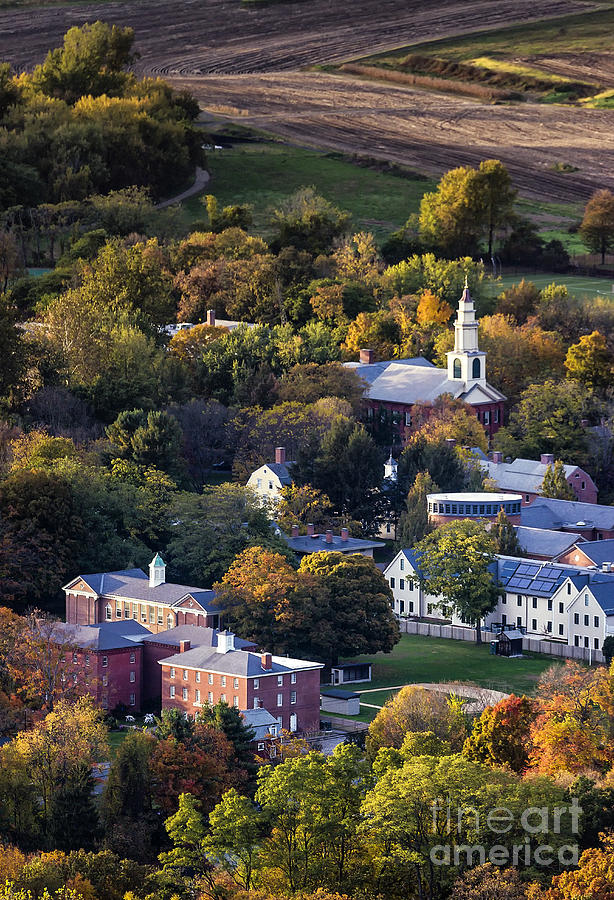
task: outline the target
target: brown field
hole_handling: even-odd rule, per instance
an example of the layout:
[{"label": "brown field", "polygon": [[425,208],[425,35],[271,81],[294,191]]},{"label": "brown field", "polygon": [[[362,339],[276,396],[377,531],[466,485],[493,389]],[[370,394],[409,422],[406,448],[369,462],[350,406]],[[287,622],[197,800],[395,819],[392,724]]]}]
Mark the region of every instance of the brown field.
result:
[{"label": "brown field", "polygon": [[[455,165],[497,156],[507,164],[521,193],[551,200],[584,200],[596,186],[614,186],[614,112],[540,105],[496,106],[476,100],[436,94],[411,86],[386,84],[299,70],[308,66],[350,60],[372,53],[456,34],[597,8],[597,3],[556,0],[339,0],[294,0],[254,9],[243,9],[237,0],[132,0],[29,10],[11,10],[0,13],[0,59],[10,60],[16,68],[32,68],[71,25],[101,19],[136,28],[140,72],[162,75],[178,85],[192,90],[205,108],[309,146],[364,153],[438,174]],[[579,167],[573,176],[554,173],[548,168],[559,161]]]}]

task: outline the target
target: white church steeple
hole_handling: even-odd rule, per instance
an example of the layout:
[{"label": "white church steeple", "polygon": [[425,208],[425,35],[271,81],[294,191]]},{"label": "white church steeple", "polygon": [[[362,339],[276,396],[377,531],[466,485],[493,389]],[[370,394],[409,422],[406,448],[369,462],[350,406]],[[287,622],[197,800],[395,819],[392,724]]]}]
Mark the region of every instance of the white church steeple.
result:
[{"label": "white church steeple", "polygon": [[454,350],[447,353],[448,378],[453,381],[464,382],[466,392],[475,384],[485,385],[486,381],[486,354],[478,348],[478,323],[475,317],[475,309],[468,285],[466,276],[464,289],[458,305],[457,317],[454,326],[455,341]]}]

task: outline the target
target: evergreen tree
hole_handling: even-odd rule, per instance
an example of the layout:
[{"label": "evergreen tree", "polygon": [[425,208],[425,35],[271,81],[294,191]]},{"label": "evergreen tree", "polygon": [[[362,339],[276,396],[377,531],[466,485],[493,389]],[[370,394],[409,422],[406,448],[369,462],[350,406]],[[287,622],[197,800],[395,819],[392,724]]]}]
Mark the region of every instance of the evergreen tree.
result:
[{"label": "evergreen tree", "polygon": [[100,825],[98,813],[92,794],[95,783],[89,765],[83,762],[54,793],[49,805],[48,824],[48,838],[52,847],[67,852],[78,849],[93,850],[100,835]]},{"label": "evergreen tree", "polygon": [[566,479],[564,465],[561,460],[556,460],[553,467],[549,465],[545,474],[541,487],[541,495],[548,498],[564,500],[576,500],[577,498],[571,486]]},{"label": "evergreen tree", "polygon": [[251,744],[254,738],[253,729],[246,725],[238,709],[229,705],[225,702],[221,701],[213,707],[204,708],[198,716],[198,721],[208,724],[222,731],[234,748],[235,766],[247,773],[249,783],[254,785],[257,769]]},{"label": "evergreen tree", "polygon": [[523,556],[523,550],[519,543],[514,527],[506,515],[502,506],[498,514],[495,522],[491,528],[490,533],[497,545],[497,553],[509,556]]},{"label": "evergreen tree", "polygon": [[428,472],[422,472],[417,474],[413,485],[408,494],[406,502],[407,510],[401,517],[398,528],[397,541],[401,547],[408,548],[412,547],[432,530],[428,520],[427,495],[439,490]]}]

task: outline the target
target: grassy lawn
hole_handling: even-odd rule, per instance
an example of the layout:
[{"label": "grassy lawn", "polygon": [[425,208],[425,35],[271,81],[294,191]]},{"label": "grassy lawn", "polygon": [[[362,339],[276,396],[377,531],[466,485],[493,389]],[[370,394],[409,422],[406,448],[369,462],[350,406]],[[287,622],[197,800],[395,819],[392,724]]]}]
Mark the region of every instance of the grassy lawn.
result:
[{"label": "grassy lawn", "polygon": [[601,297],[610,299],[614,302],[613,282],[612,278],[596,278],[557,273],[544,273],[520,272],[508,275],[504,273],[502,277],[492,284],[496,294],[509,287],[520,282],[523,278],[535,284],[537,288],[541,290],[554,282],[566,285],[570,293],[580,298],[586,297],[593,298]]},{"label": "grassy lawn", "polygon": [[[249,204],[253,205],[254,231],[266,238],[270,233],[268,227],[269,210],[300,187],[311,186],[335,205],[351,213],[353,229],[372,231],[380,240],[404,223],[411,213],[417,212],[422,195],[434,187],[434,181],[410,178],[358,166],[337,156],[271,142],[238,144],[224,150],[208,152],[208,165],[212,176],[206,192],[215,195],[220,206],[232,204]],[[192,197],[183,204],[186,225],[206,218],[201,197]]]},{"label": "grassy lawn", "polygon": [[[391,654],[380,653],[370,657],[357,657],[359,661],[372,662],[372,683],[356,684],[355,689],[359,691],[371,688],[388,688],[411,683],[434,683],[456,681],[474,683],[483,687],[520,694],[533,692],[540,674],[552,664],[552,658],[540,655],[529,655],[521,659],[508,659],[490,655],[487,635],[482,647],[469,642],[425,637],[414,635],[403,635]],[[379,704],[389,691],[364,695],[365,702]]]},{"label": "grassy lawn", "polygon": [[108,735],[108,740],[110,748],[110,759],[113,760],[126,737],[130,733],[128,729],[123,729],[116,731],[110,731]]}]

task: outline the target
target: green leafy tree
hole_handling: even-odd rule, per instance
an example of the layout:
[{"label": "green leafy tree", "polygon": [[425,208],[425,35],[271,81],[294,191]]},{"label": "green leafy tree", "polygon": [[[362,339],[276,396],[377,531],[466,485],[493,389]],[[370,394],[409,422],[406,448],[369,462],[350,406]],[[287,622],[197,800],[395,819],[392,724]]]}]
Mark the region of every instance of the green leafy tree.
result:
[{"label": "green leafy tree", "polygon": [[581,336],[578,342],[569,347],[565,361],[567,376],[585,385],[592,390],[603,390],[612,385],[614,378],[614,356],[608,346],[605,337],[597,331]]},{"label": "green leafy tree", "polygon": [[128,76],[121,72],[136,59],[132,53],[135,32],[130,28],[121,28],[98,21],[94,23],[69,29],[64,38],[63,47],[50,51],[44,63],[35,68],[32,78],[34,85],[49,96],[63,99],[70,103],[85,95],[117,94],[123,90]]},{"label": "green leafy tree", "polygon": [[356,554],[348,556],[337,552],[326,553],[320,552],[303,557],[298,574],[309,573],[316,576],[325,593],[328,612],[328,622],[333,642],[327,658],[334,664],[342,657],[351,657],[360,654],[391,651],[400,638],[399,630],[392,608],[392,596],[389,586],[372,559]]},{"label": "green leafy tree", "polygon": [[609,189],[603,189],[595,192],[587,203],[580,229],[581,236],[588,249],[592,252],[601,254],[601,264],[605,265],[605,256],[614,246],[614,194]]},{"label": "green leafy tree", "polygon": [[182,435],[180,425],[174,417],[165,412],[139,410],[134,409],[123,411],[107,429],[107,436],[117,448],[119,453],[130,458],[139,466],[154,466],[164,471],[175,471],[179,470],[178,459]]},{"label": "green leafy tree", "polygon": [[567,480],[564,465],[562,460],[556,460],[553,466],[549,465],[544,476],[540,489],[541,495],[555,499],[568,500],[576,500],[577,498],[573,489]]},{"label": "green leafy tree", "polygon": [[459,520],[443,525],[416,545],[416,550],[420,557],[420,580],[422,588],[434,596],[442,595],[445,602],[452,606],[461,619],[474,625],[476,629],[476,641],[481,644],[481,630],[480,625],[482,617],[494,609],[498,601],[500,589],[490,570],[494,562],[497,549],[495,541],[486,531],[481,523],[468,520]]},{"label": "green leafy tree", "polygon": [[251,890],[254,870],[258,864],[259,845],[264,835],[265,816],[248,798],[239,794],[233,789],[229,789],[209,816],[209,830],[204,840],[204,847],[208,857],[215,866],[227,873],[238,886],[248,891]]},{"label": "green leafy tree", "polygon": [[178,870],[196,877],[202,877],[210,871],[211,867],[206,850],[206,839],[207,829],[204,817],[200,810],[201,806],[198,800],[189,793],[182,793],[179,797],[179,809],[165,821],[165,828],[173,846],[171,850],[160,854],[159,858],[164,870]]},{"label": "green leafy tree", "polygon": [[491,313],[493,306],[492,293],[485,278],[484,263],[474,261],[470,256],[448,259],[441,259],[433,253],[415,254],[415,255],[385,270],[381,277],[383,287],[397,296],[419,295],[428,290],[442,302],[456,309],[463,290],[466,277],[479,316]]},{"label": "green leafy tree", "polygon": [[93,798],[94,780],[88,765],[84,763],[62,783],[52,797],[49,808],[49,838],[53,847],[65,851],[80,849],[92,850],[102,833],[97,808]]},{"label": "green leafy tree", "polygon": [[586,433],[581,420],[590,416],[594,406],[591,394],[584,386],[570,382],[547,381],[542,384],[532,384],[522,392],[519,404],[511,413],[508,425],[500,430],[495,437],[495,447],[503,451],[504,456],[534,458],[545,452],[553,453],[557,458],[572,459],[580,466],[586,460],[588,452]]},{"label": "green leafy tree", "polygon": [[339,210],[318,194],[313,187],[302,187],[272,211],[271,224],[275,232],[272,248],[277,249],[288,246],[293,246],[298,250],[306,250],[314,255],[330,253],[334,239],[340,237],[347,230],[350,219],[349,214]]},{"label": "green leafy tree", "polygon": [[494,238],[497,230],[505,228],[512,217],[516,193],[512,186],[511,178],[505,166],[499,160],[489,159],[481,162],[478,169],[479,182],[478,180],[479,206],[483,225],[487,240],[487,248],[488,256],[492,258],[493,252]]},{"label": "green leafy tree", "polygon": [[509,556],[523,556],[523,551],[518,540],[515,528],[506,515],[502,506],[497,515],[497,517],[490,530],[490,534],[496,544],[498,554]]},{"label": "green leafy tree", "polygon": [[493,766],[504,766],[520,774],[528,767],[531,729],[538,712],[536,701],[525,696],[521,697],[511,695],[495,705],[488,707],[474,722],[472,730],[463,747],[463,754],[470,759]]}]

